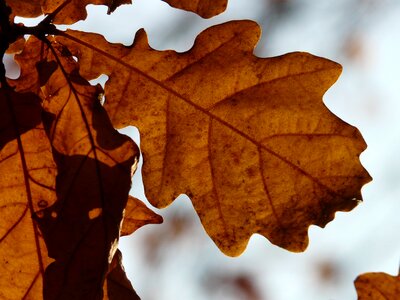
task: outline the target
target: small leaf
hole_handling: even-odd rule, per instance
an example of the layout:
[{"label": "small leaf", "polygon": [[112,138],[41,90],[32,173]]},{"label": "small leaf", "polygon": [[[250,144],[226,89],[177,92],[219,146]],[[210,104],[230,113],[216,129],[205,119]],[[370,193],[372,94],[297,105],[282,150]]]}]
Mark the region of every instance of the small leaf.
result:
[{"label": "small leaf", "polygon": [[130,4],[132,0],[6,0],[8,6],[12,8],[13,15],[30,18],[36,17],[45,14],[50,14],[57,10],[62,5],[66,4],[56,15],[54,19],[54,24],[71,24],[87,18],[86,6],[90,4],[97,5],[104,5],[108,6],[108,13],[112,13],[117,7],[123,4]]},{"label": "small leaf", "polygon": [[384,273],[367,273],[357,277],[355,281],[355,286],[357,290],[358,296],[358,300],[397,300],[400,294],[400,275],[394,276],[389,275]]},{"label": "small leaf", "polygon": [[228,0],[195,0],[191,1],[179,0],[163,0],[173,7],[190,11],[194,12],[204,18],[208,18],[212,17],[221,13],[226,10]]},{"label": "small leaf", "polygon": [[124,217],[121,232],[121,236],[125,236],[131,234],[141,227],[148,224],[160,224],[163,222],[163,218],[148,208],[146,206],[143,202],[131,196],[130,195],[127,204],[125,208]]},{"label": "small leaf", "polygon": [[359,162],[358,155],[367,147],[358,130],[337,118],[324,106],[321,98],[325,92],[337,79],[341,71],[341,66],[331,61],[305,53],[293,53],[273,58],[257,58],[252,53],[260,34],[259,26],[251,21],[228,22],[208,29],[198,36],[192,50],[182,54],[171,51],[157,51],[150,48],[144,31],[138,32],[134,44],[130,47],[108,43],[99,35],[69,31],[57,41],[67,46],[80,62],[80,73],[87,78],[95,78],[104,73],[110,77],[106,84],[106,108],[115,126],[137,125],[142,135],[143,175],[146,194],[154,206],[161,208],[167,206],[181,193],[189,195],[205,229],[222,251],[229,255],[239,255],[245,248],[251,235],[257,233],[264,235],[273,243],[292,251],[303,251],[308,244],[307,229],[312,224],[324,226],[333,219],[336,211],[348,211],[355,207],[361,197],[360,188],[371,179]]}]

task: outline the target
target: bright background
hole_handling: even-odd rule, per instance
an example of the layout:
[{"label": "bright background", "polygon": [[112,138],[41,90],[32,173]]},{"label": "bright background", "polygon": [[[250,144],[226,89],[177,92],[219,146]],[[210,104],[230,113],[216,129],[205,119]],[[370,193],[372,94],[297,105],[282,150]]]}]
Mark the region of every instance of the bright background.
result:
[{"label": "bright background", "polygon": [[[362,163],[375,180],[363,188],[364,201],[350,213],[337,213],[335,220],[324,229],[312,225],[309,230],[310,244],[305,253],[295,254],[274,246],[261,236],[253,236],[244,254],[237,258],[230,258],[223,255],[205,233],[187,197],[182,196],[166,209],[157,212],[164,216],[164,225],[147,225],[129,238],[122,238],[120,246],[123,252],[126,271],[139,295],[145,300],[286,300],[357,299],[353,281],[360,273],[382,271],[395,275],[399,270],[400,247],[400,180],[400,162],[398,153],[400,149],[400,129],[398,118],[400,114],[399,81],[400,61],[397,56],[400,52],[400,0],[230,0],[227,12],[206,21],[194,14],[174,9],[159,0],[135,0],[133,5],[120,7],[110,16],[106,15],[106,8],[101,6],[88,6],[89,17],[86,21],[75,24],[71,28],[101,33],[111,42],[131,44],[138,29],[145,27],[151,47],[158,49],[173,49],[180,52],[190,49],[198,33],[210,26],[234,19],[253,19],[263,27],[263,35],[255,51],[256,55],[262,57],[279,55],[294,51],[305,51],[337,61],[345,67],[338,82],[325,94],[324,103],[339,117],[360,129],[368,145],[368,149],[361,156]],[[135,176],[132,194],[145,200],[139,171]],[[129,129],[125,131],[138,141],[137,129]]]}]

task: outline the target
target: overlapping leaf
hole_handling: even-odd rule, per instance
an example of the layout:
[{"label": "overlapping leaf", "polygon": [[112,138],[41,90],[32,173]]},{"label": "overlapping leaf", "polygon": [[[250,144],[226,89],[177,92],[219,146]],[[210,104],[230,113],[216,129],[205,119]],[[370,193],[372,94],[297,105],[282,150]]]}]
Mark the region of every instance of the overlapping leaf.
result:
[{"label": "overlapping leaf", "polygon": [[59,175],[57,182],[58,201],[53,207],[51,213],[56,212],[58,217],[54,222],[50,217],[39,221],[45,237],[49,254],[57,260],[46,271],[45,297],[51,299],[84,297],[97,300],[101,293],[102,282],[115,251],[116,243],[118,239],[122,213],[127,201],[131,178],[131,166],[137,161],[138,149],[130,139],[114,130],[109,121],[107,116],[98,99],[101,89],[91,86],[75,72],[76,64],[72,57],[62,53],[63,49],[54,45],[54,58],[47,54],[48,63],[55,59],[60,67],[50,77],[43,89],[46,96],[44,104],[45,109],[54,116],[47,124],[52,145],[54,149]]},{"label": "overlapping leaf", "polygon": [[45,267],[50,263],[43,240],[36,223],[31,219],[42,217],[44,208],[52,205],[56,200],[55,184],[56,168],[51,152],[51,148],[41,120],[41,113],[40,98],[32,93],[17,93],[11,89],[2,87],[0,91],[0,211],[1,218],[0,231],[0,255],[1,259],[0,268],[0,299],[8,300],[15,299],[40,299],[42,294],[42,282]]},{"label": "overlapping leaf", "polygon": [[367,273],[357,277],[355,281],[355,286],[357,290],[358,296],[358,300],[398,300],[400,293],[400,275],[392,276],[388,274],[382,273]]},{"label": "overlapping leaf", "polygon": [[[23,92],[25,93],[30,92],[39,95],[41,94],[40,75],[37,66],[39,62],[43,60],[44,52],[43,44],[36,39],[31,38],[26,41],[23,48],[23,52],[15,55],[15,59],[17,63],[21,66],[21,72],[20,77],[16,80],[7,80],[18,92]],[[45,65],[44,66],[42,62],[43,67],[39,69],[41,73],[48,68],[49,64]],[[51,65],[58,67],[57,66],[56,62],[52,61]]]},{"label": "overlapping leaf", "polygon": [[125,208],[124,216],[121,231],[121,236],[129,235],[133,233],[138,229],[143,226],[149,224],[160,224],[163,220],[161,216],[155,213],[151,210],[141,201],[131,196],[130,195],[127,204]]},{"label": "overlapping leaf", "polygon": [[203,17],[204,18],[208,18],[212,17],[221,13],[226,9],[228,0],[195,0],[191,1],[179,0],[163,0],[172,6],[178,8],[194,12]]},{"label": "overlapping leaf", "polygon": [[140,300],[139,296],[137,295],[125,273],[122,262],[122,254],[118,249],[115,254],[112,262],[110,267],[110,271],[107,276],[107,280],[105,281],[104,292],[104,300]]},{"label": "overlapping leaf", "polygon": [[[116,245],[120,232],[120,226],[128,196],[132,174],[135,169],[139,151],[136,145],[127,137],[118,133],[112,126],[105,111],[99,101],[103,90],[98,86],[94,87],[77,74],[77,64],[65,47],[54,42],[50,46],[32,37],[26,43],[24,51],[17,58],[23,70],[19,80],[9,81],[21,91],[35,91],[41,95],[42,101],[36,96],[36,104],[40,109],[40,101],[46,110],[45,123],[52,148],[47,141],[49,156],[52,150],[58,173],[56,186],[52,193],[57,195],[57,201],[44,207],[42,201],[40,215],[35,217],[44,237],[50,257],[57,260],[46,269],[44,287],[44,299],[55,299],[81,297],[96,299],[101,296],[101,286],[116,249]],[[125,214],[124,233],[129,234],[141,226],[151,223],[160,223],[163,219],[150,211],[138,199],[130,199]],[[41,112],[36,119],[30,117],[32,107],[22,110],[20,119],[26,122],[41,122]],[[120,278],[124,272],[120,262],[110,270],[109,275]],[[108,289],[106,299],[118,299],[118,289],[114,286],[114,297],[110,297]],[[29,141],[34,145],[41,140]],[[15,138],[11,136],[4,144]],[[8,111],[4,110],[5,115],[11,115]],[[29,129],[29,124],[22,127]],[[121,293],[126,294],[126,287]],[[24,278],[16,277],[25,282]]]},{"label": "overlapping leaf", "polygon": [[199,35],[192,50],[181,54],[171,51],[156,51],[149,47],[145,33],[140,31],[131,47],[108,43],[99,35],[68,31],[63,38],[57,38],[79,59],[81,74],[86,78],[95,78],[103,73],[111,76],[106,85],[106,108],[115,126],[137,125],[142,135],[142,147],[144,159],[143,173],[146,194],[156,207],[167,207],[181,192],[189,195],[206,230],[220,248],[229,255],[239,255],[244,249],[252,233],[260,233],[276,244],[292,251],[303,251],[308,244],[307,229],[312,224],[323,226],[333,218],[336,211],[346,211],[355,207],[361,198],[360,187],[371,179],[359,162],[358,156],[365,148],[365,144],[357,129],[345,123],[330,113],[321,100],[324,93],[337,79],[341,71],[340,65],[306,53],[294,53],[274,58],[260,59],[251,54],[260,34],[259,26],[250,21],[228,23],[210,28]]}]

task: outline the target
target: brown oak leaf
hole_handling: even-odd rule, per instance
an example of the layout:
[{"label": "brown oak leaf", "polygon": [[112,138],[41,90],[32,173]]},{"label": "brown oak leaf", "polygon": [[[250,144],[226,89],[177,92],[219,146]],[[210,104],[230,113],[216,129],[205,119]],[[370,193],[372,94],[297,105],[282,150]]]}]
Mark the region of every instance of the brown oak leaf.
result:
[{"label": "brown oak leaf", "polygon": [[101,74],[107,74],[105,107],[115,127],[137,126],[142,134],[143,175],[146,194],[152,204],[160,208],[167,206],[181,193],[189,195],[206,231],[225,254],[234,256],[240,254],[245,248],[251,235],[257,233],[264,235],[273,243],[292,251],[303,251],[308,243],[307,229],[311,225],[324,226],[333,219],[336,211],[348,211],[355,207],[361,197],[360,188],[371,179],[359,162],[358,155],[367,147],[358,130],[333,115],[321,101],[323,94],[337,79],[341,72],[341,66],[329,60],[299,52],[272,58],[257,58],[252,53],[261,31],[253,21],[235,21],[209,28],[198,36],[192,49],[184,54],[171,51],[157,51],[149,47],[144,31],[138,32],[134,44],[129,47],[108,43],[99,35],[68,31],[56,40],[64,45],[79,59],[81,75],[89,79],[96,78]]},{"label": "brown oak leaf", "polygon": [[149,224],[159,224],[163,222],[163,218],[159,215],[155,213],[151,210],[141,201],[135,198],[136,197],[129,196],[127,204],[125,208],[123,221],[121,231],[121,236],[129,235],[133,233],[138,229],[143,226]]},{"label": "brown oak leaf", "polygon": [[396,276],[392,276],[388,274],[382,273],[367,273],[365,274],[359,275],[355,281],[355,286],[357,290],[358,296],[358,300],[398,300],[400,293],[400,274]]},{"label": "brown oak leaf", "polygon": [[210,18],[221,13],[226,10],[228,0],[195,0],[191,1],[179,0],[163,0],[173,7],[190,11],[194,12],[204,18]]},{"label": "brown oak leaf", "polygon": [[31,216],[42,216],[45,208],[52,205],[56,200],[55,186],[56,168],[51,152],[51,148],[41,118],[42,110],[39,97],[32,93],[17,93],[10,88],[2,87],[0,91],[0,210],[1,219],[0,232],[0,299],[40,299],[42,294],[42,281],[45,267],[50,263],[42,237],[37,225],[33,220]]},{"label": "brown oak leaf", "polygon": [[116,8],[123,4],[130,4],[132,0],[6,0],[8,6],[12,8],[12,12],[14,16],[18,16],[30,18],[39,16],[43,14],[50,14],[56,11],[59,7],[63,6],[63,8],[56,14],[53,20],[55,24],[71,24],[87,18],[86,6],[90,4],[97,5],[106,5],[108,8],[108,13],[112,13]]},{"label": "brown oak leaf", "polygon": [[[94,87],[76,73],[76,64],[72,57],[63,52],[63,48],[55,43],[50,46],[53,50],[48,56],[50,61],[56,60],[59,67],[50,77],[43,88],[44,98],[44,109],[53,116],[46,123],[49,133],[50,140],[54,150],[59,175],[57,179],[57,201],[48,213],[49,217],[39,221],[50,256],[57,260],[46,269],[44,292],[45,299],[72,299],[77,298],[100,299],[102,283],[116,249],[122,219],[131,183],[131,177],[135,169],[139,153],[137,146],[126,136],[119,134],[112,126],[104,109],[100,104],[99,95],[103,92],[99,86]],[[55,220],[50,215],[55,212],[58,216]]]},{"label": "brown oak leaf", "polygon": [[[134,201],[130,199],[126,208],[132,175],[136,167],[139,151],[136,145],[126,136],[119,134],[113,127],[99,99],[103,91],[100,86],[92,86],[78,74],[78,65],[65,47],[53,41],[46,44],[31,36],[18,58],[22,70],[21,77],[15,81],[10,81],[22,90],[39,90],[42,99],[35,96],[41,113],[40,101],[45,110],[44,123],[51,146],[58,173],[55,188],[57,200],[40,211],[40,215],[34,216],[46,243],[49,256],[56,260],[46,268],[44,276],[44,299],[72,299],[76,298],[101,299],[102,295],[101,287],[116,249],[124,209],[126,218],[124,228],[127,235],[147,223],[161,223],[160,217],[145,208],[139,200]],[[33,122],[28,116],[32,108],[21,111],[21,119]],[[120,277],[121,268],[109,272],[109,276]],[[34,125],[26,124],[20,128],[30,128]],[[8,140],[2,141],[4,145],[15,137],[11,136]],[[25,78],[33,78],[31,84]],[[32,60],[37,63],[24,64]],[[33,68],[28,73],[23,70]],[[40,113],[38,121],[42,121]],[[50,156],[51,149],[47,149]],[[15,277],[24,280],[19,276]]]}]

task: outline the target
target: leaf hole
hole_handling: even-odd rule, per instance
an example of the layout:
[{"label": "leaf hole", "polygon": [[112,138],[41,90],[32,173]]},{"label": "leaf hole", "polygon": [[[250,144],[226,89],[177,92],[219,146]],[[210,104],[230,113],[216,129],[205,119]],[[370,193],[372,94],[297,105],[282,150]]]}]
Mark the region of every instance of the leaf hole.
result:
[{"label": "leaf hole", "polygon": [[359,204],[363,202],[363,200],[362,199],[352,198],[352,201],[355,201]]},{"label": "leaf hole", "polygon": [[[109,77],[107,75],[103,74],[99,76],[99,77],[89,81],[89,83],[93,86],[95,86],[99,83],[104,91],[105,85]],[[105,102],[106,102],[105,93],[99,93],[98,96],[98,100],[101,105],[104,106]]]},{"label": "leaf hole", "polygon": [[41,208],[46,208],[48,206],[48,202],[44,200],[40,200],[38,203],[38,207]]},{"label": "leaf hole", "polygon": [[102,208],[95,208],[93,209],[88,212],[88,216],[90,220],[92,220],[100,216],[102,212]]},{"label": "leaf hole", "polygon": [[104,106],[105,102],[105,97],[104,93],[99,93],[98,95],[98,99],[101,105]]},{"label": "leaf hole", "polygon": [[35,213],[37,217],[41,219],[42,218],[44,217],[44,212],[43,211],[39,211]]}]

